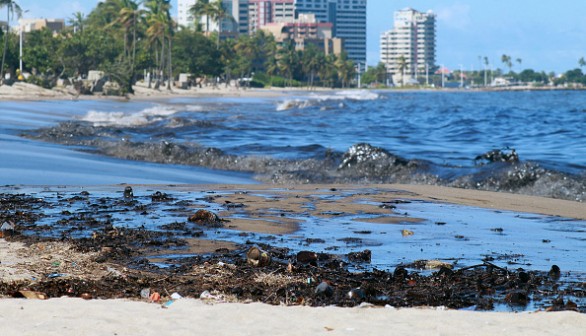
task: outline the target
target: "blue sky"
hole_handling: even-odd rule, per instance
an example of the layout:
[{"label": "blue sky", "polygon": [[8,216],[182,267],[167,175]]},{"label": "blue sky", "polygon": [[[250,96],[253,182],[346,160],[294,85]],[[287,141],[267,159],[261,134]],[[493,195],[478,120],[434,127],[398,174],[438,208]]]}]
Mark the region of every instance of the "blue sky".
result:
[{"label": "blue sky", "polygon": [[[392,29],[394,11],[407,7],[422,11],[432,10],[438,15],[437,34],[437,63],[457,70],[461,65],[466,69],[477,69],[481,67],[479,56],[487,56],[494,67],[504,67],[500,61],[501,55],[506,54],[522,60],[521,66],[515,64],[513,70],[518,71],[522,68],[531,68],[537,70],[561,72],[578,67],[578,59],[582,56],[586,57],[586,0],[560,0],[554,1],[518,0],[368,0],[368,64],[375,65],[379,59],[379,40],[381,32]],[[29,11],[24,17],[67,18],[73,13],[79,11],[88,14],[99,1],[93,0],[16,0],[22,8]],[[171,0],[175,8],[178,0]]]}]

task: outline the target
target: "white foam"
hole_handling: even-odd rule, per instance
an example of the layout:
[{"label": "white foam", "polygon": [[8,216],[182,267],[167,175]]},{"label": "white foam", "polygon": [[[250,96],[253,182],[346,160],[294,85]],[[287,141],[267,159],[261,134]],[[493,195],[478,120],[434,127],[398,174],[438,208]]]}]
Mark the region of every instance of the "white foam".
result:
[{"label": "white foam", "polygon": [[296,99],[292,100],[286,100],[283,102],[277,105],[277,111],[283,111],[288,110],[294,108],[306,108],[313,105],[314,104],[310,101],[312,100],[299,99]]},{"label": "white foam", "polygon": [[375,100],[380,98],[380,95],[374,92],[366,90],[343,90],[345,91],[340,91],[330,94],[313,94],[307,99],[294,99],[286,100],[277,105],[277,111],[283,111],[295,108],[304,108],[312,106],[320,102],[329,101],[352,100],[364,101],[371,100]]},{"label": "white foam", "polygon": [[165,117],[175,114],[178,111],[168,106],[155,106],[135,113],[117,112],[108,112],[90,111],[84,116],[79,119],[81,120],[91,122],[95,126],[121,126],[125,127],[132,126],[139,126],[148,124],[162,120]]}]

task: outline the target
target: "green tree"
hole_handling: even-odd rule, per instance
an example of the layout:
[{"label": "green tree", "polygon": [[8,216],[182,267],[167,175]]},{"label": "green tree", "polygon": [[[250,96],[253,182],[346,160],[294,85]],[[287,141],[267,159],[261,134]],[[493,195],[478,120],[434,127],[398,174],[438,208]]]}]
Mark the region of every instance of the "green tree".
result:
[{"label": "green tree", "polygon": [[[146,33],[149,43],[153,48],[155,52],[155,58],[158,64],[157,74],[163,74],[165,70],[168,70],[168,74],[167,89],[171,90],[172,72],[172,46],[173,24],[170,14],[170,0],[149,0],[144,3],[147,9],[147,22],[148,26]],[[159,87],[162,78],[158,78],[156,83],[155,88]]]},{"label": "green tree", "polygon": [[204,75],[219,76],[222,72],[221,55],[211,40],[202,35],[186,29],[183,29],[174,35],[173,52],[173,67],[175,73],[190,73],[199,76]]},{"label": "green tree", "polygon": [[7,16],[6,29],[4,33],[4,46],[2,60],[0,68],[0,82],[3,82],[4,78],[4,69],[7,51],[8,49],[9,25],[11,18],[15,16],[20,18],[22,14],[22,10],[20,6],[16,2],[12,0],[0,0],[0,8],[6,7]]},{"label": "green tree", "polygon": [[513,67],[512,58],[512,57],[508,55],[504,54],[501,57],[501,61],[505,66],[509,68],[509,74],[512,70],[512,65]]},{"label": "green tree", "polygon": [[404,55],[400,55],[398,59],[397,60],[397,68],[400,74],[401,74],[401,78],[402,86],[405,86],[405,71],[407,68],[407,61]]},{"label": "green tree", "polygon": [[303,52],[301,62],[302,60],[302,66],[304,73],[310,77],[308,83],[310,88],[313,87],[316,74],[323,65],[324,67],[325,60],[325,56],[314,44],[309,44]]},{"label": "green tree", "polygon": [[75,12],[72,17],[68,20],[69,24],[74,28],[74,32],[83,32],[86,20],[85,15],[81,12]]},{"label": "green tree", "polygon": [[213,9],[209,1],[210,0],[197,0],[194,5],[189,8],[189,11],[195,21],[195,26],[197,31],[202,31],[201,24],[201,18],[205,16],[206,22],[206,27],[205,32],[209,32],[210,21],[210,17],[212,14]]},{"label": "green tree", "polygon": [[387,74],[387,70],[385,64],[381,62],[375,67],[371,67],[363,74],[362,78],[362,82],[367,85],[374,83],[382,84],[386,83]]},{"label": "green tree", "polygon": [[298,70],[300,62],[300,57],[299,53],[296,49],[296,44],[294,40],[288,40],[283,43],[281,47],[278,51],[278,64],[280,72],[286,77],[288,81],[288,85],[292,84],[294,75]]},{"label": "green tree", "polygon": [[582,68],[585,66],[586,66],[586,59],[585,61],[584,57],[581,57],[578,61],[579,67]]},{"label": "green tree", "polygon": [[347,55],[344,51],[337,59],[335,62],[335,66],[338,74],[338,77],[341,82],[342,87],[349,86],[350,81],[356,74],[356,70],[354,62],[352,60],[348,59]]}]

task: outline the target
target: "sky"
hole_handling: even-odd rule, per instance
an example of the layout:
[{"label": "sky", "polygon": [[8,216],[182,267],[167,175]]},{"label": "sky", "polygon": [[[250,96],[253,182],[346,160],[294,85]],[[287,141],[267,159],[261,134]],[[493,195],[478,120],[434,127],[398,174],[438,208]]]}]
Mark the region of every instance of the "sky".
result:
[{"label": "sky", "polygon": [[[553,1],[521,0],[368,0],[367,27],[368,65],[376,65],[379,61],[379,40],[382,32],[393,29],[393,12],[408,7],[424,12],[431,10],[437,14],[437,52],[436,63],[452,69],[477,70],[483,66],[480,58],[488,57],[492,68],[506,68],[501,62],[501,56],[505,54],[511,56],[513,60],[521,59],[521,64],[514,62],[514,71],[530,68],[534,70],[559,73],[578,67],[578,60],[582,57],[586,57],[586,0],[559,0]],[[48,18],[70,18],[74,12],[89,13],[99,1],[95,0],[16,0],[23,10],[29,10],[23,16],[27,18],[39,17]],[[177,9],[177,0],[172,0],[173,8]]]}]

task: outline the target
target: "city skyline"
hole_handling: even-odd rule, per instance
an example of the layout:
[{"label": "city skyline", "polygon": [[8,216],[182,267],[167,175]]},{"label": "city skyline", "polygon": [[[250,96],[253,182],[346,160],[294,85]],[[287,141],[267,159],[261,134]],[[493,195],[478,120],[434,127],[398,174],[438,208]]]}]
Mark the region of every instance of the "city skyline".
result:
[{"label": "city skyline", "polygon": [[[437,14],[437,64],[443,64],[451,69],[458,69],[462,65],[466,70],[479,69],[482,65],[479,57],[488,57],[493,68],[504,68],[500,58],[505,53],[514,59],[521,58],[522,65],[515,64],[514,71],[529,68],[540,71],[553,71],[558,73],[578,67],[578,59],[586,56],[586,23],[580,15],[586,11],[586,3],[573,0],[560,0],[555,2],[537,2],[529,0],[517,0],[513,1],[495,0],[488,2],[480,0],[445,0],[440,2],[432,0],[368,0],[367,29],[367,61],[369,65],[376,65],[379,60],[380,34],[393,28],[393,12],[408,7],[424,12],[431,10]],[[17,0],[18,4],[27,12],[24,17],[69,18],[77,11],[87,14],[98,4],[98,0],[53,0],[49,2],[40,2],[36,0]],[[173,16],[177,15],[177,0],[172,0]]]}]

